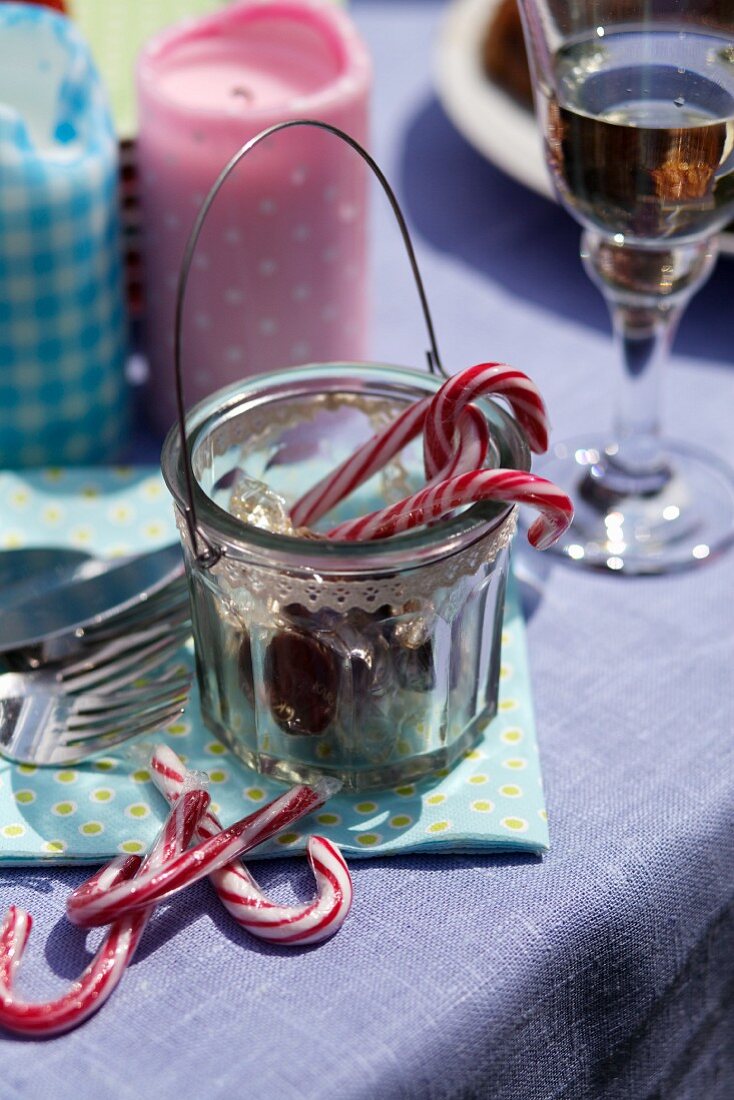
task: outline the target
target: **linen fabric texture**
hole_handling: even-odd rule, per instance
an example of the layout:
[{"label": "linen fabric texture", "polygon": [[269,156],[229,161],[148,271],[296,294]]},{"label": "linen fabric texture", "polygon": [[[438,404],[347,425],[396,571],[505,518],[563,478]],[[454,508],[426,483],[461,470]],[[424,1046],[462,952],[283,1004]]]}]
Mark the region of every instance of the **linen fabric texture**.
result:
[{"label": "linen fabric texture", "polygon": [[[551,831],[548,855],[420,854],[354,861],[355,900],[340,934],[318,948],[289,953],[253,941],[222,914],[207,882],[199,884],[156,915],[122,984],[104,1010],[74,1034],[42,1045],[7,1039],[0,1044],[2,1100],[50,1094],[57,1100],[138,1100],[138,1096],[307,1100],[730,1100],[734,1093],[734,690],[734,553],[685,575],[629,580],[577,571],[525,550],[518,535],[514,565],[522,585],[537,728]],[[555,205],[523,188],[482,159],[453,128],[435,97],[432,64],[445,3],[354,0],[349,7],[374,54],[378,83],[375,125],[381,166],[399,188],[418,248],[442,343],[451,370],[491,357],[506,360],[534,376],[550,406],[556,440],[608,424],[615,363],[603,303],[578,263],[578,226]],[[734,263],[724,259],[683,320],[675,359],[665,377],[667,430],[734,462],[731,404]],[[61,915],[68,892],[88,871],[0,870],[0,904],[25,903],[37,919],[22,973],[26,995],[39,996],[76,977],[88,960],[84,936]],[[375,256],[379,290],[376,354],[391,362],[414,362],[423,344],[406,295],[406,264],[388,211],[376,210]],[[262,885],[281,899],[310,893],[301,858],[253,865]]]}]

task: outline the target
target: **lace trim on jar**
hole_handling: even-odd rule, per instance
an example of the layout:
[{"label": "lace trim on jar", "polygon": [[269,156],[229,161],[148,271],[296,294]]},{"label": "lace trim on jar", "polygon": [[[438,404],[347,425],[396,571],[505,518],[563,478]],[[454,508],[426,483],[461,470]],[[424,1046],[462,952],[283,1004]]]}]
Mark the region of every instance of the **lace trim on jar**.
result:
[{"label": "lace trim on jar", "polygon": [[[318,571],[305,563],[296,571],[275,562],[237,560],[224,556],[209,571],[226,597],[237,607],[244,610],[255,602],[266,605],[274,612],[290,604],[301,604],[310,610],[330,610],[341,613],[354,609],[372,611],[384,605],[401,606],[412,600],[430,602],[436,610],[447,601],[462,579],[474,576],[479,569],[493,563],[499,554],[508,547],[515,533],[518,509],[514,508],[503,523],[464,549],[428,564],[410,565],[398,572],[348,575],[342,572],[329,574],[321,565]],[[177,520],[181,538],[190,554],[192,549],[183,517],[178,512]],[[307,551],[308,541],[304,539],[304,547]]]}]

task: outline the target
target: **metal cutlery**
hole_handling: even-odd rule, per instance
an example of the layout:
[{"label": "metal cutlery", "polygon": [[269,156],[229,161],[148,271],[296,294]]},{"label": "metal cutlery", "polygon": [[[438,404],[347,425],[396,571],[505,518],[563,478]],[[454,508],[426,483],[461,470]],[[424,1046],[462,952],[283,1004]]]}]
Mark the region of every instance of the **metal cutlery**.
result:
[{"label": "metal cutlery", "polygon": [[172,544],[160,549],[118,562],[103,563],[103,568],[92,576],[70,577],[67,582],[56,584],[51,591],[45,590],[34,591],[10,605],[0,616],[0,654],[48,645],[61,638],[79,636],[79,632],[94,632],[115,617],[129,615],[134,619],[139,611],[144,617],[149,601],[178,583],[177,596],[184,591],[184,568],[180,545]]},{"label": "metal cutlery", "polygon": [[11,671],[0,676],[0,754],[16,762],[40,765],[65,765],[79,763],[100,752],[107,751],[143,733],[149,733],[170,723],[183,711],[192,679],[188,668],[172,667],[170,662],[190,632],[187,621],[172,628],[168,623],[156,624],[109,641],[91,649],[85,657],[58,666],[22,672]]},{"label": "metal cutlery", "polygon": [[24,670],[45,667],[83,658],[102,644],[121,639],[147,629],[157,627],[172,629],[184,625],[190,630],[190,605],[188,589],[184,578],[179,578],[133,608],[105,618],[101,621],[66,633],[55,635],[40,643],[0,654],[0,660],[11,670]]},{"label": "metal cutlery", "polygon": [[0,612],[22,599],[33,590],[52,589],[78,573],[81,566],[96,560],[86,551],[63,547],[23,547],[25,548],[0,551]]}]

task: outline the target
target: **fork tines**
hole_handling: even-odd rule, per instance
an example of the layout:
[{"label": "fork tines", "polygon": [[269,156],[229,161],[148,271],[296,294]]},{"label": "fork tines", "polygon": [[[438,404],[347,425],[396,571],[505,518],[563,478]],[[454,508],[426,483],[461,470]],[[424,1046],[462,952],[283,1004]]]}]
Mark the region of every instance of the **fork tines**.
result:
[{"label": "fork tines", "polygon": [[182,713],[187,700],[191,681],[191,674],[180,674],[166,683],[155,682],[120,694],[79,696],[69,716],[56,732],[59,744],[69,746],[79,745],[85,752],[90,751],[90,744],[95,741],[104,749],[108,738],[123,735],[127,738],[167,726]]},{"label": "fork tines", "polygon": [[64,665],[57,673],[57,681],[63,693],[74,694],[92,688],[107,694],[140,680],[151,670],[159,667],[176,654],[190,634],[190,627],[187,621],[173,626],[166,622],[122,637],[90,650],[84,657]]}]

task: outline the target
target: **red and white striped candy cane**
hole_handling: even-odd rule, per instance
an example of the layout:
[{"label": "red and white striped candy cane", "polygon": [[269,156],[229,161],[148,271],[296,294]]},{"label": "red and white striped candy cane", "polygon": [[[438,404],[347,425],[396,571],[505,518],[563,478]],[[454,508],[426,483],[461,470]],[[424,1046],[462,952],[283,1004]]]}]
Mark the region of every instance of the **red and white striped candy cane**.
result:
[{"label": "red and white striped candy cane", "polygon": [[264,807],[169,861],[159,870],[141,871],[133,880],[121,883],[105,891],[95,888],[94,883],[86,883],[73,891],[67,902],[67,916],[74,923],[87,927],[110,923],[126,913],[143,908],[167,898],[229,863],[240,855],[265,841],[307,814],[319,808],[340,786],[339,781],[323,778],[311,786],[297,785]]},{"label": "red and white striped candy cane", "polygon": [[[122,917],[111,925],[93,960],[65,994],[51,1001],[33,1003],[21,999],[14,993],[14,982],[31,931],[32,917],[24,910],[11,905],[0,931],[0,1025],[18,1034],[41,1037],[59,1034],[80,1024],[105,1003],[120,981],[134,954],[152,912],[150,908]],[[208,806],[209,798],[204,791],[187,791],[169,816],[163,830],[144,863],[140,856],[119,856],[91,877],[95,888],[104,891],[129,880],[142,868],[154,869],[183,850],[191,840],[199,817]]]},{"label": "red and white striped candy cane", "polygon": [[[470,454],[468,449],[471,432],[486,430],[486,423],[477,410],[473,419],[463,415],[472,399],[494,393],[506,399],[527,435],[531,449],[539,453],[547,449],[548,425],[545,407],[537,388],[523,372],[498,364],[479,364],[448,379],[433,397],[421,399],[403,411],[393,422],[367,442],[297,501],[289,512],[295,527],[307,526],[314,523],[384,466],[426,427],[430,409],[435,411],[438,397],[448,391],[448,402],[441,401],[442,417],[438,444],[424,447],[426,475],[430,480],[443,479],[481,467],[486,459],[487,446]],[[466,450],[466,461],[453,462],[456,447]],[[456,399],[466,384],[472,388],[472,393],[460,402]],[[477,428],[478,419],[482,421],[482,428]]]},{"label": "red and white striped candy cane", "polygon": [[[316,522],[383,467],[423,430],[431,399],[425,398],[411,405],[381,432],[374,436],[332,472],[327,475],[293,505],[290,511],[291,520],[296,527],[307,526]],[[477,409],[470,406],[460,414],[457,429],[458,441],[454,452],[439,476],[447,477],[482,466],[486,458],[489,445],[489,430],[485,419]]]},{"label": "red and white striped candy cane", "polygon": [[522,471],[494,469],[473,471],[429,486],[395,504],[358,518],[341,523],[327,534],[333,540],[360,541],[386,538],[424,524],[457,508],[482,500],[492,500],[533,505],[541,513],[528,530],[528,540],[539,549],[547,549],[569,525],[573,516],[573,506],[567,495],[551,482]]},{"label": "red and white striped candy cane", "polygon": [[446,465],[429,478],[426,487],[455,476],[475,470],[483,467],[489,449],[490,439],[489,427],[486,419],[476,407],[469,405],[461,413],[458,423],[454,449]]},{"label": "red and white striped candy cane", "polygon": [[375,435],[300,498],[290,509],[290,517],[295,527],[307,526],[315,522],[382,468],[422,431],[431,398],[425,398],[408,406],[384,429]]},{"label": "red and white striped candy cane", "polygon": [[432,398],[424,429],[424,458],[427,475],[434,476],[448,464],[454,449],[454,438],[462,410],[475,399],[489,395],[502,397],[509,403],[516,418],[525,432],[531,451],[542,453],[547,450],[549,429],[546,408],[537,387],[523,372],[499,363],[481,363],[466,369],[448,379]]},{"label": "red and white striped candy cane", "polygon": [[[306,853],[317,884],[316,896],[305,904],[294,906],[278,905],[269,900],[240,861],[236,860],[210,875],[210,880],[223,905],[238,923],[254,936],[267,941],[298,946],[317,943],[331,936],[341,927],[350,909],[352,898],[352,883],[347,865],[338,848],[322,836],[310,836]],[[158,745],[151,760],[151,774],[158,789],[172,804],[178,799],[184,786],[187,774],[175,752],[168,746]],[[222,826],[210,809],[200,820],[196,830],[200,840],[219,834]]]}]

